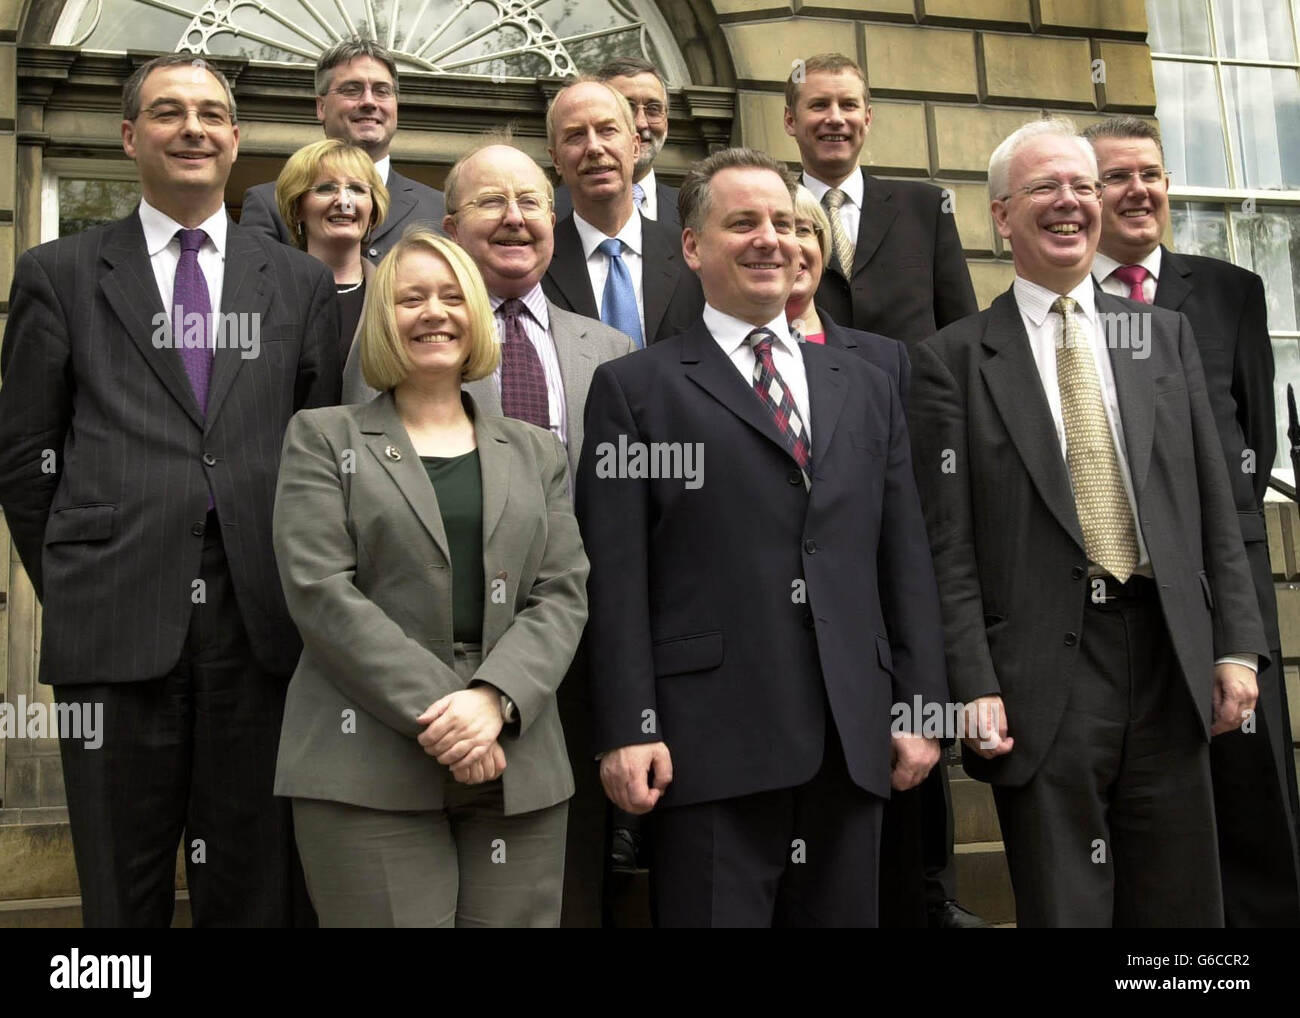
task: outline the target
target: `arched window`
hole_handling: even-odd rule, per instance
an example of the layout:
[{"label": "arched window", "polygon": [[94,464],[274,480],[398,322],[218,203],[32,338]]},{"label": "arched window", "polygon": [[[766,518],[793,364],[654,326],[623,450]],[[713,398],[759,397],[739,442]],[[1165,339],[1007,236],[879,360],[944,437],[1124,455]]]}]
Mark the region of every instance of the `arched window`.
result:
[{"label": "arched window", "polygon": [[561,76],[593,70],[615,56],[639,56],[654,62],[672,85],[690,84],[686,66],[664,19],[651,0],[69,0],[50,41],[100,51],[154,50],[241,57],[257,61],[314,63],[320,53],[345,36],[363,33],[392,50],[401,69],[495,78]]}]

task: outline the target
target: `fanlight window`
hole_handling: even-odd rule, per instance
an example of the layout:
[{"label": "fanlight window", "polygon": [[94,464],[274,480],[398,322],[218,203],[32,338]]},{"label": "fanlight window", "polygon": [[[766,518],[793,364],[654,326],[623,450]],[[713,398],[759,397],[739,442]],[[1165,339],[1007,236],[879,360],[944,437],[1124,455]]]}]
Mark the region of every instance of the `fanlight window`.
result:
[{"label": "fanlight window", "polygon": [[685,68],[665,22],[650,0],[69,0],[51,41],[100,51],[162,50],[269,61],[314,63],[320,53],[345,36],[359,33],[376,39],[390,49],[403,69],[505,78],[567,75],[592,70],[615,56],[639,56],[653,61],[673,84],[687,83]]}]

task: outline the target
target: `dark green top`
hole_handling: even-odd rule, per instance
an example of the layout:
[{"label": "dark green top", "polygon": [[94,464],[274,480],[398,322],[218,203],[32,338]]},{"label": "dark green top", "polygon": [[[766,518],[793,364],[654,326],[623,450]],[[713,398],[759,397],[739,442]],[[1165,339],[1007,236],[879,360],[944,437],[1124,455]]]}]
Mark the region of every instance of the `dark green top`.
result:
[{"label": "dark green top", "polygon": [[453,637],[457,642],[481,643],[484,610],[485,582],[483,567],[483,495],[478,451],[474,450],[460,456],[446,458],[421,456],[421,460],[435,490],[449,547],[452,569]]}]

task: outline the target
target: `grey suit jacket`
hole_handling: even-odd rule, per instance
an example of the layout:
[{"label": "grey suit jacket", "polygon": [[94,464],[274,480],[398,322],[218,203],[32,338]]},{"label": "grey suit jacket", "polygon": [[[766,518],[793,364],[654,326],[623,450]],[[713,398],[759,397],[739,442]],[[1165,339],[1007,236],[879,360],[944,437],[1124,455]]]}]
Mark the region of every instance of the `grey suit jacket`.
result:
[{"label": "grey suit jacket", "polygon": [[[363,254],[377,263],[400,240],[407,228],[417,224],[430,227],[440,234],[445,211],[445,202],[442,192],[404,176],[391,167],[387,184],[390,196],[390,205],[386,218],[377,228],[369,244],[363,248]],[[244,195],[240,221],[241,226],[261,232],[272,239],[291,245],[295,244],[277,209],[275,194],[276,181],[271,181],[251,187]]]},{"label": "grey suit jacket", "polygon": [[[334,407],[294,416],[286,433],[274,518],[275,550],[289,610],[303,637],[304,651],[287,693],[275,786],[278,795],[336,801],[387,810],[441,809],[448,770],[421,749],[416,718],[442,696],[465,687],[454,670],[450,554],[436,494],[397,414],[391,392],[363,406]],[[554,695],[576,650],[586,619],[587,561],[567,493],[567,463],[557,438],[529,424],[479,413],[469,396],[483,479],[483,560],[487,585],[482,639],[483,663],[474,677],[510,695],[519,709],[519,734],[499,737],[508,762],[503,781],[506,814],[529,812],[567,800],[574,787]]]},{"label": "grey suit jacket", "polygon": [[[1003,696],[1014,749],[991,761],[964,753],[970,776],[1012,786],[1032,778],[1053,740],[1070,692],[1089,587],[1088,563],[1064,457],[1014,295],[1008,290],[985,311],[956,322],[914,349],[910,417],[915,469],[926,515],[943,609],[948,674],[954,699],[967,702],[991,693]],[[1149,356],[1113,346],[1110,353],[1138,513],[1173,651],[1209,739],[1213,661],[1224,654],[1252,652],[1268,658],[1267,647],[1196,343],[1186,316],[1098,293],[1098,312],[1151,315]]]},{"label": "grey suit jacket", "polygon": [[[601,322],[565,310],[548,301],[551,335],[555,346],[565,393],[568,461],[572,475],[576,470],[582,444],[584,409],[592,375],[599,364],[633,352],[631,340],[624,334]],[[359,338],[360,326],[346,363],[343,376],[343,403],[368,402],[379,393],[366,384],[361,374]],[[499,416],[501,412],[500,398],[495,380],[490,376],[464,385],[483,412]]]}]

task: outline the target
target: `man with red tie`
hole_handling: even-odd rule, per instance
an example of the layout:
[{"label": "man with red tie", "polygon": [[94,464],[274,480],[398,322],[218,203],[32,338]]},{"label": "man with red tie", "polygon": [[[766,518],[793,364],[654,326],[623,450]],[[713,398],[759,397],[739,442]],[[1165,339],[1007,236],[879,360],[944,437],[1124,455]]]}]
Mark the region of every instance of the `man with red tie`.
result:
[{"label": "man with red tie", "polygon": [[[1232,486],[1237,512],[1273,662],[1281,660],[1275,598],[1262,507],[1276,448],[1272,350],[1267,327],[1264,287],[1259,275],[1219,259],[1171,252],[1159,242],[1169,229],[1169,181],[1158,131],[1139,117],[1115,117],[1083,132],[1094,146],[1104,187],[1101,236],[1092,277],[1108,293],[1183,312],[1191,321]],[[1279,668],[1270,664],[1258,673],[1259,698],[1254,725],[1217,736],[1210,745],[1226,917],[1228,926],[1271,926],[1300,924],[1300,899],[1296,844],[1296,787],[1285,687]]]}]

